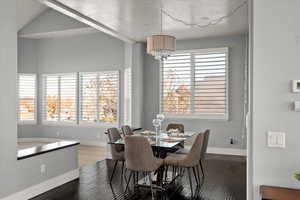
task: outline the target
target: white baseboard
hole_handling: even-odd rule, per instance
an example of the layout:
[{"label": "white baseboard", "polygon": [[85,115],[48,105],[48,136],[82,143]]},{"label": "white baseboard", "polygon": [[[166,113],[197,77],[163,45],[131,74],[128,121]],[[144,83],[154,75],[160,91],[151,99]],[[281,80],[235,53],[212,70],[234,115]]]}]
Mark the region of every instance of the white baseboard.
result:
[{"label": "white baseboard", "polygon": [[[32,138],[18,138],[18,141],[21,142],[57,142],[63,140],[74,140],[72,139],[55,138],[39,138],[36,137]],[[75,140],[79,142],[80,142],[80,144],[89,146],[93,146],[106,147],[106,143],[101,141],[84,140],[73,139]]]},{"label": "white baseboard", "polygon": [[11,195],[0,200],[27,200],[37,196],[50,190],[60,186],[66,183],[76,179],[79,178],[79,169],[75,169],[66,173],[50,179],[21,191]]},{"label": "white baseboard", "polygon": [[246,149],[242,149],[226,148],[222,148],[212,147],[208,147],[207,152],[208,153],[214,154],[229,155],[245,156],[247,155],[247,151]]}]

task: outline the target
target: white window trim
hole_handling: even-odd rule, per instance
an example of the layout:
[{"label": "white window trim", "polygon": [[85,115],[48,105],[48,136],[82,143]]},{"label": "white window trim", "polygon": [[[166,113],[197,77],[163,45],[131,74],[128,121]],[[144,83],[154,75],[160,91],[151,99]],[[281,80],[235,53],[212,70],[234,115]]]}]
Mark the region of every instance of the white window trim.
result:
[{"label": "white window trim", "polygon": [[[38,78],[37,74],[33,73],[18,73],[17,76],[17,124],[20,125],[36,125],[37,123],[37,117],[38,107],[37,102],[38,102],[37,98],[37,94]],[[35,86],[34,91],[35,89],[34,98],[34,105],[35,109],[34,116],[34,120],[20,120],[20,118],[19,113],[20,115],[19,108],[19,98],[20,100],[19,91],[19,76],[21,76],[22,75],[30,75],[35,77]]]},{"label": "white window trim", "polygon": [[[109,127],[120,126],[120,112],[121,108],[120,99],[121,90],[120,92],[121,84],[121,75],[120,70],[102,70],[100,71],[93,71],[81,72],[77,72],[78,74],[78,97],[77,95],[78,101],[78,115],[77,113],[78,118],[77,125],[80,127]],[[81,115],[83,114],[79,111],[81,111],[81,101],[80,103],[81,95],[82,95],[80,91],[80,75],[86,73],[102,73],[105,72],[109,73],[109,72],[118,74],[118,85],[117,89],[118,93],[117,112],[117,121],[114,123],[107,123],[96,121],[98,122],[86,122],[81,120]],[[97,116],[99,114],[98,112]],[[99,117],[96,118],[99,119]],[[97,77],[98,79],[98,74]]]},{"label": "white window trim", "polygon": [[229,47],[223,47],[219,48],[215,48],[199,49],[179,50],[178,50],[171,54],[188,53],[222,53],[226,52],[226,63],[225,67],[226,73],[226,110],[225,114],[210,114],[206,113],[200,114],[172,114],[164,113],[162,111],[162,103],[161,105],[162,99],[162,79],[162,75],[161,71],[162,67],[162,63],[160,60],[159,65],[159,113],[163,113],[166,118],[171,119],[199,119],[203,120],[220,121],[229,121],[229,88]]},{"label": "white window trim", "polygon": [[[78,122],[77,121],[73,122],[60,121],[60,103],[59,104],[59,114],[58,119],[59,121],[51,121],[47,120],[47,114],[45,110],[46,105],[47,106],[46,98],[46,94],[45,85],[46,87],[45,77],[50,76],[56,76],[71,75],[75,75],[76,87],[76,116],[78,116],[78,108],[77,110],[78,104],[78,100],[77,102],[78,94],[78,77],[77,72],[72,72],[70,73],[56,73],[42,74],[42,98],[40,116],[41,114],[41,123],[42,125],[53,126],[76,126]],[[61,88],[60,87],[60,80],[58,85],[59,89],[59,93],[58,94],[59,98],[61,98],[60,93]]]},{"label": "white window trim", "polygon": [[[121,110],[120,97],[121,79],[120,70],[101,70],[103,71],[85,72],[61,73],[59,73],[41,74],[42,78],[42,94],[40,112],[41,120],[41,124],[47,126],[60,126],[81,127],[92,127],[90,128],[96,127],[94,128],[101,127],[107,127],[119,126],[120,124],[120,108]],[[113,72],[118,73],[118,97],[117,108],[118,106],[117,115],[117,122],[113,123],[95,122],[88,122],[80,121],[81,117],[80,106],[80,80],[79,78],[81,73],[100,73],[102,72]],[[72,74],[76,74],[76,108],[77,114],[76,118],[77,118],[75,122],[55,121],[50,121],[46,120],[46,113],[44,110],[47,103],[45,100],[46,91],[45,88],[45,77],[50,76],[55,76],[70,75]]]}]

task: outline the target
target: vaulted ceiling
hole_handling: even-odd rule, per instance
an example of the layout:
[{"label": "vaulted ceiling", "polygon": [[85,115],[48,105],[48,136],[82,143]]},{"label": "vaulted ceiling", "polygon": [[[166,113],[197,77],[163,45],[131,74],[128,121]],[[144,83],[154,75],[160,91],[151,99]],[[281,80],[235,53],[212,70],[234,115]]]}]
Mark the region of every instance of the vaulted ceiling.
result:
[{"label": "vaulted ceiling", "polygon": [[35,18],[47,9],[47,7],[40,3],[36,0],[18,0],[17,3],[17,20],[18,30],[22,29],[23,27],[29,23]]},{"label": "vaulted ceiling", "polygon": [[[248,31],[248,5],[243,3],[248,0],[50,0],[58,2],[71,9],[91,19],[96,21],[121,35],[136,41],[144,41],[148,35],[160,33],[160,7],[170,15],[163,14],[163,32],[173,35],[179,39],[183,39],[208,37],[234,35],[244,33]],[[38,0],[18,0],[18,26],[19,30],[47,9],[45,5],[41,4]],[[217,25],[213,25],[205,28],[201,28],[196,26],[189,26],[179,21],[181,20],[187,23],[205,25],[229,14],[241,5],[241,7],[232,16],[221,21]]]},{"label": "vaulted ceiling", "polygon": [[[68,7],[122,34],[137,41],[141,41],[145,40],[146,36],[160,32],[160,10],[161,6],[171,16],[188,23],[194,23],[204,25],[210,22],[227,15],[239,6],[243,4],[246,0],[79,0],[55,0]],[[247,32],[248,28],[248,8],[246,3],[234,15],[221,21],[218,25],[211,26],[207,28],[191,27],[173,19],[169,16],[163,15],[163,28],[165,33],[171,34],[180,39],[207,37],[228,35],[232,35]]]}]

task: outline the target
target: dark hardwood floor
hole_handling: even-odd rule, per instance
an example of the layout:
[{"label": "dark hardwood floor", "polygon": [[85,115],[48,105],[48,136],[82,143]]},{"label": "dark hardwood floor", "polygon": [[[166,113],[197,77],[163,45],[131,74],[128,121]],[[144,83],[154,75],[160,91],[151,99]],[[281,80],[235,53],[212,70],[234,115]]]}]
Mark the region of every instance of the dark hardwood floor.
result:
[{"label": "dark hardwood floor", "polygon": [[[111,185],[109,183],[109,177],[113,164],[111,160],[103,160],[93,165],[87,166],[81,169],[80,179],[76,180],[54,189],[35,198],[32,200],[86,200],[137,199],[151,199],[151,196],[148,190],[140,190],[137,196],[130,193],[124,195],[125,181],[121,181],[120,174],[121,170],[117,170]],[[193,199],[206,200],[246,200],[246,163],[245,158],[234,156],[208,155],[205,161],[204,165],[206,176],[201,187],[198,191],[196,197]],[[176,200],[185,199],[191,199],[188,179],[184,178],[179,182],[166,192],[167,199],[172,199]],[[182,185],[182,187],[178,187],[178,185]]]}]

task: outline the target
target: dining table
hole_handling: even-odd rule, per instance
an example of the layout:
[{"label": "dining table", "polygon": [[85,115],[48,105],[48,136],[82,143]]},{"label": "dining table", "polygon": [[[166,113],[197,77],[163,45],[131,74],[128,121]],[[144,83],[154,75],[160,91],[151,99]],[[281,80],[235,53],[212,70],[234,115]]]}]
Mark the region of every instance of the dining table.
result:
[{"label": "dining table", "polygon": [[[180,148],[184,148],[184,145],[185,141],[194,136],[197,132],[195,131],[186,131],[183,133],[169,133],[165,131],[160,131],[157,135],[157,133],[152,131],[146,130],[140,128],[138,129],[134,129],[134,135],[132,136],[142,136],[147,137],[152,149],[155,156],[163,159],[167,157],[168,153],[173,153],[180,149]],[[156,172],[156,181],[155,181],[157,185],[161,185],[163,183],[164,171],[164,166],[161,166]],[[124,145],[124,139],[122,138],[113,142],[109,142],[109,144],[122,145]]]}]

